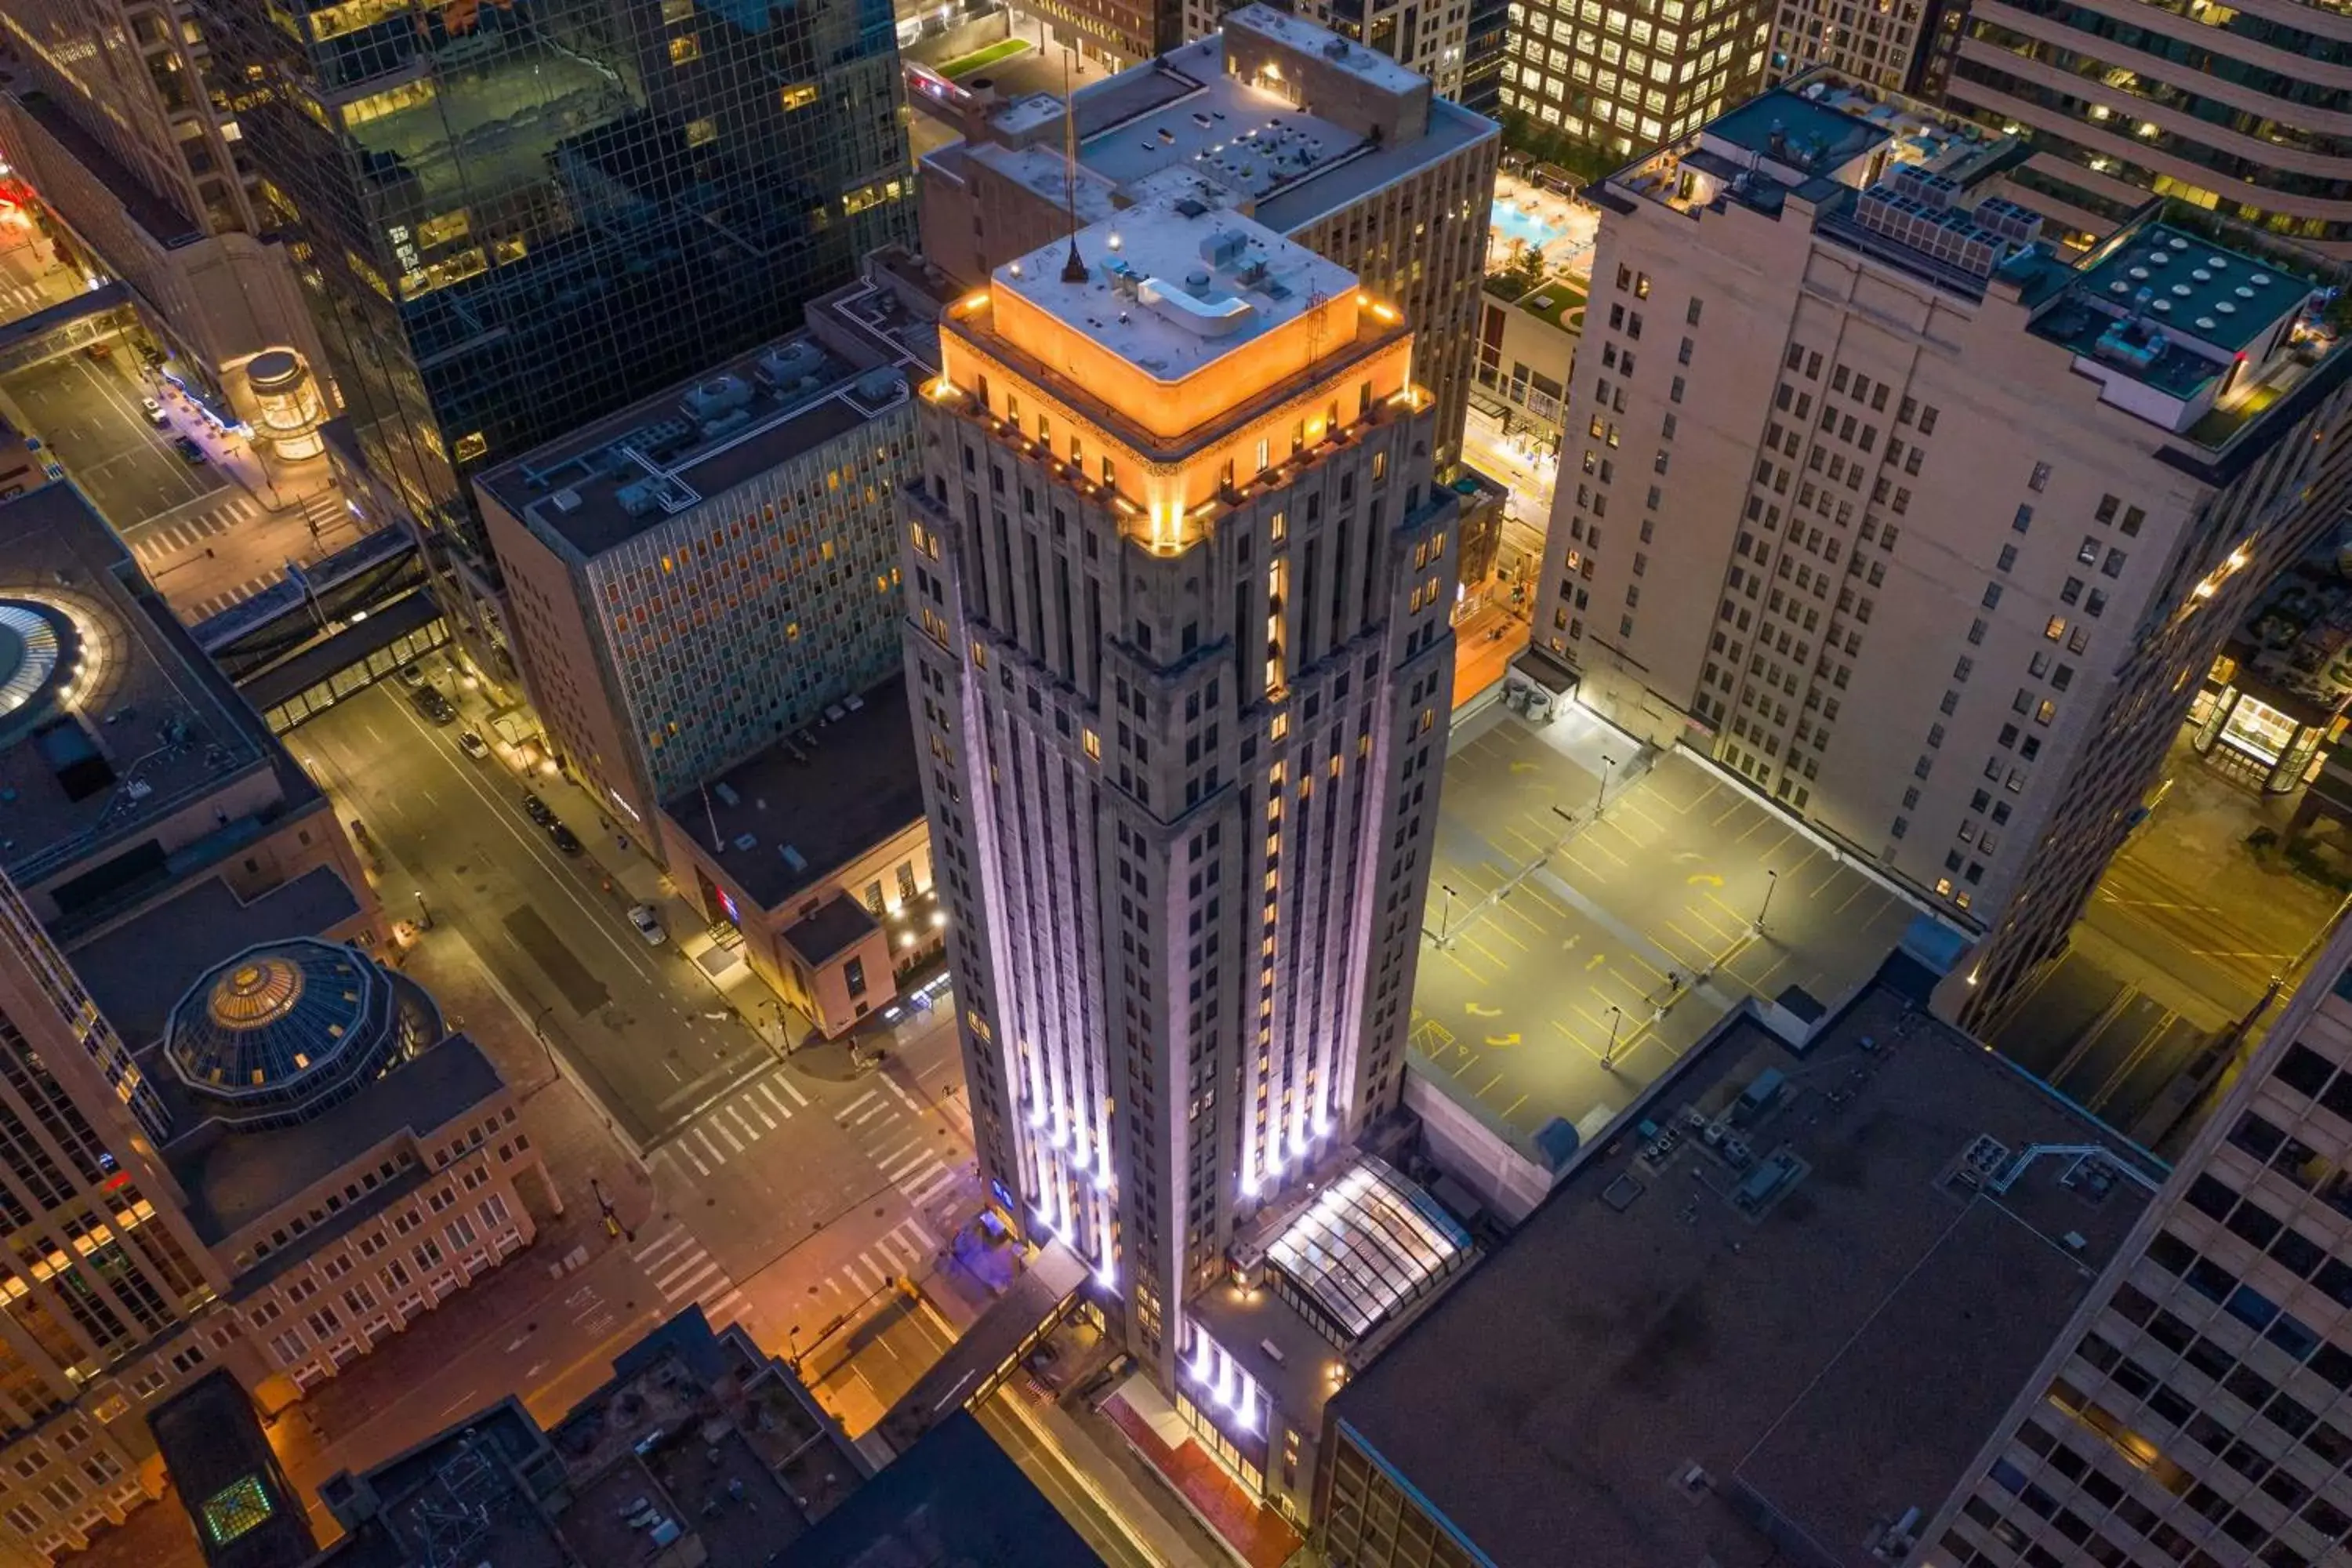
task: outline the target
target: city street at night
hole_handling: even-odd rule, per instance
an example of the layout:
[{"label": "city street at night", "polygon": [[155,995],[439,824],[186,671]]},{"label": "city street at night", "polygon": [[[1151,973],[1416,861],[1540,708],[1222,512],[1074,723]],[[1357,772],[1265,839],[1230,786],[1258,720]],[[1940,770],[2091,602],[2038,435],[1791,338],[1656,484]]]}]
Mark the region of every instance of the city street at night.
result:
[{"label": "city street at night", "polygon": [[1913,906],[1694,758],[1670,752],[1629,781],[1635,746],[1573,704],[1539,730],[1495,703],[1456,729],[1449,755],[1416,992],[1413,1044],[1422,1063],[1524,1142],[1558,1116],[1590,1138],[1743,996],[1773,997],[1792,984],[1832,1005],[1874,971],[1916,915]]},{"label": "city street at night", "polygon": [[119,344],[106,359],[94,362],[79,352],[59,354],[0,377],[0,407],[11,405],[20,413],[28,435],[37,437],[109,521],[124,533],[152,516],[188,505],[224,489],[226,482],[213,464],[189,465],[170,445],[171,431],[152,427],[139,405],[147,390],[137,376],[138,359],[127,344]]}]

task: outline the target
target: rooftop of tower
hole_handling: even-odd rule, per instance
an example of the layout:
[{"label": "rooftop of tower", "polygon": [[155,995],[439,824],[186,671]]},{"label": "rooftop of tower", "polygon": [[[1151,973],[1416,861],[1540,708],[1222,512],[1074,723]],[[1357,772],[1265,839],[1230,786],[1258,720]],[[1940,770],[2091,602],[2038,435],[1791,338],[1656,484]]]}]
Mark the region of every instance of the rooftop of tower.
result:
[{"label": "rooftop of tower", "polygon": [[[992,289],[1023,300],[1061,325],[1162,382],[1179,381],[1306,316],[1317,307],[1357,289],[1352,272],[1252,220],[1189,200],[1143,205],[1049,244],[996,269]],[[1085,267],[1075,280],[1064,272],[1073,244]]]}]

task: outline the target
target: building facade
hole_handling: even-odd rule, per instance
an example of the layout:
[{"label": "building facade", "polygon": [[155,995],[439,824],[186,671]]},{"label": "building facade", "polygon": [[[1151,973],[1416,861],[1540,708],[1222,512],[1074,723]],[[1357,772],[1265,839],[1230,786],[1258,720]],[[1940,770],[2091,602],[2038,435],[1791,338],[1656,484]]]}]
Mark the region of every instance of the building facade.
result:
[{"label": "building facade", "polygon": [[255,205],[237,117],[255,96],[251,84],[224,80],[211,55],[202,17],[176,3],[125,5],[117,0],[24,0],[0,14],[0,28],[20,67],[0,99],[0,148],[77,241],[131,288],[149,323],[184,354],[186,366],[247,414],[256,406],[241,370],[257,353],[286,347],[311,361],[316,342],[286,247],[268,236]]},{"label": "building facade", "polygon": [[1145,205],[1008,264],[943,323],[943,374],[925,390],[921,482],[904,490],[908,668],[982,1168],[998,1204],[1024,1232],[1059,1237],[1091,1264],[1129,1343],[1167,1387],[1198,1345],[1185,1300],[1218,1273],[1235,1226],[1397,1099],[1450,700],[1454,492],[1433,482],[1432,400],[1411,379],[1412,340],[1406,323],[1336,265],[1246,219],[1187,204]]},{"label": "building facade", "polygon": [[1073,94],[1067,118],[1078,169],[1071,179],[1062,155],[1066,120],[1061,101],[1042,94],[992,108],[971,120],[965,139],[923,158],[922,247],[926,258],[968,287],[982,287],[994,268],[1067,232],[1073,207],[1082,224],[1162,196],[1249,216],[1349,269],[1365,288],[1394,301],[1417,329],[1414,377],[1436,396],[1438,469],[1449,472],[1460,454],[1500,135],[1494,123],[1433,94],[1430,79],[1378,52],[1264,4],[1226,13],[1220,32]]},{"label": "building facade", "polygon": [[1874,88],[1927,96],[1939,90],[1959,26],[1967,16],[1967,0],[1891,0],[1891,4],[1857,6],[1823,0],[1781,0],[1774,15],[1767,80],[1775,83],[1819,66]]},{"label": "building facade", "polygon": [[[1358,41],[1429,80],[1434,92],[1456,102],[1465,102],[1465,73],[1470,62],[1468,47],[1473,6],[1468,0],[1307,0],[1297,7],[1296,14],[1348,39]],[[1207,26],[1189,34],[1193,37],[1204,37],[1220,24],[1213,18]]]},{"label": "building facade", "polygon": [[1768,94],[1598,187],[1604,216],[1569,414],[1534,647],[1580,679],[1584,701],[1654,742],[1693,745],[1988,942],[1965,981],[1974,1019],[2056,948],[2126,830],[2210,663],[2255,592],[2335,521],[2345,500],[2343,357],[2309,257],[2271,256],[2179,213],[2150,214],[2076,264],[2057,259],[2032,214],[1983,190],[2014,146],[1916,105],[1822,76]]},{"label": "building facade", "polygon": [[896,37],[887,8],[700,6],[641,0],[572,0],[521,16],[505,6],[468,6],[421,17],[401,10],[313,5],[292,14],[255,0],[213,0],[207,30],[224,77],[269,88],[238,120],[271,226],[289,237],[350,422],[367,459],[459,569],[485,637],[496,643],[495,568],[461,475],[526,452],[552,437],[794,327],[808,299],[855,278],[857,258],[910,227]]},{"label": "building facade", "polygon": [[2352,256],[2352,143],[2345,134],[2352,91],[2340,73],[2352,54],[2352,19],[2325,6],[2135,8],[2125,17],[2067,0],[1979,0],[1938,20],[1948,61],[1929,60],[1922,80],[1943,90],[1950,105],[2031,142],[2032,158],[2011,175],[2017,197],[2084,235],[2105,235],[2154,192],[2285,237],[2333,257]]},{"label": "building facade", "polygon": [[658,848],[652,825],[663,800],[714,776],[898,669],[892,489],[910,462],[910,383],[924,375],[936,302],[882,268],[811,306],[805,330],[723,363],[481,476],[477,501],[504,570],[512,637],[533,702],[564,762]]},{"label": "building facade", "polygon": [[1502,67],[1499,101],[1504,110],[1524,114],[1538,130],[1554,130],[1619,155],[1686,135],[1749,96],[1764,78],[1773,11],[1767,0],[1646,0],[1621,6],[1587,0],[1520,0],[1510,7],[1509,56]]},{"label": "building facade", "polygon": [[1923,1527],[1921,1562],[1941,1568],[2057,1562],[2288,1567],[2336,1561],[2352,1527],[2352,1209],[2346,1172],[2352,1135],[2352,931],[2338,931],[2131,1236],[2028,1381],[1963,1483]]}]

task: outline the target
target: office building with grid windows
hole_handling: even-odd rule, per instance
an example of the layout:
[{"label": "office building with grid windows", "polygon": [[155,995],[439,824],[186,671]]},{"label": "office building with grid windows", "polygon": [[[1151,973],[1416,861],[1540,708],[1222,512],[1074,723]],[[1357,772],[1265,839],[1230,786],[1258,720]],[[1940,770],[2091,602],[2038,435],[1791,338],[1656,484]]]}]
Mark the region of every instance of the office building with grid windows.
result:
[{"label": "office building with grid windows", "polygon": [[2323,5],[2239,6],[2173,0],[2119,11],[2068,0],[1978,0],[1942,19],[1927,83],[1953,107],[2031,142],[2032,157],[2011,175],[2013,195],[2084,237],[2110,233],[2153,191],[2298,242],[2332,257],[2352,256],[2352,140],[2344,130],[2351,109],[2352,16]]},{"label": "office building with grid windows", "polygon": [[414,513],[467,591],[457,607],[502,655],[494,566],[462,475],[527,452],[549,438],[793,328],[806,301],[855,278],[859,257],[912,229],[895,30],[887,6],[770,6],[682,0],[566,0],[529,7],[468,5],[423,12],[366,0],[286,6],[256,0],[207,0],[207,34],[224,76],[268,88],[238,121],[271,222],[294,242],[326,355],[364,463]]},{"label": "office building with grid windows", "polygon": [[2324,315],[2326,264],[2177,210],[2153,210],[2079,261],[2062,260],[2030,212],[1984,191],[2016,144],[1921,105],[1821,72],[1774,89],[1594,188],[1603,210],[1585,333],[1567,398],[1565,447],[1532,646],[1601,712],[1662,744],[1691,744],[1986,940],[1958,986],[1977,1024],[2060,943],[2135,813],[2212,658],[2256,595],[2341,516],[2352,474],[2344,426],[2351,361]]},{"label": "office building with grid windows", "polygon": [[1949,43],[1967,14],[1966,0],[1877,0],[1866,5],[1842,4],[1837,0],[1780,0],[1774,16],[1767,80],[1774,83],[1820,66],[1854,79],[1883,89],[1933,98],[1938,90],[1950,56]]},{"label": "office building with grid windows", "polygon": [[708,781],[899,669],[893,486],[912,460],[910,389],[936,357],[936,308],[915,259],[899,251],[876,258],[866,278],[810,306],[804,330],[725,362],[483,475],[476,482],[480,509],[505,573],[511,630],[533,702],[562,757],[654,853],[662,847],[654,825],[662,802]]},{"label": "office building with grid windows", "polygon": [[1685,136],[1749,96],[1763,79],[1772,14],[1770,0],[1639,0],[1634,4],[1601,4],[1600,0],[1519,0],[1510,6],[1508,56],[1502,65],[1499,100],[1503,109],[1524,114],[1538,130],[1553,130],[1619,154]]},{"label": "office building with grid windows", "polygon": [[920,404],[920,479],[903,489],[908,668],[982,1170],[1011,1225],[1083,1257],[1138,1359],[1228,1439],[1270,1500],[1280,1500],[1290,1418],[1188,1306],[1222,1272],[1240,1226],[1330,1173],[1369,1117],[1397,1103],[1452,689],[1454,493],[1433,481],[1432,399],[1412,382],[1410,325],[1337,264],[1232,213],[1170,200],[1143,204],[1008,262],[942,321],[942,369]]},{"label": "office building with grid windows", "polygon": [[2301,1568],[2340,1561],[2352,1523],[2352,927],[2334,938],[2147,1211],[2021,1392],[1962,1485],[1925,1526],[1922,1563],[1941,1568],[2065,1563]]}]

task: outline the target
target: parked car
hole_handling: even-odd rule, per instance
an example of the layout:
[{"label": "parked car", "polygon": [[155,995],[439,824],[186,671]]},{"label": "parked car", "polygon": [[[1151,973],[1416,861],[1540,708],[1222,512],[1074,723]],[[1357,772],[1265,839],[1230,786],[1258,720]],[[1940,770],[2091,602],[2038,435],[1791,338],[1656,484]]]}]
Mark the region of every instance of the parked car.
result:
[{"label": "parked car", "polygon": [[170,422],[169,417],[157,399],[152,396],[142,397],[142,411],[151,426],[160,428],[167,427]]},{"label": "parked car", "polygon": [[402,681],[412,688],[419,688],[426,684],[426,677],[419,664],[412,662],[402,667],[398,673]]},{"label": "parked car", "polygon": [[627,918],[632,925],[649,945],[660,946],[667,941],[667,934],[656,911],[648,903],[631,906],[627,912]]},{"label": "parked car", "polygon": [[532,793],[525,792],[522,797],[522,806],[528,816],[537,824],[544,827],[551,826],[557,821],[553,813],[539,796]]},{"label": "parked car", "polygon": [[182,459],[190,466],[202,466],[208,462],[208,457],[202,446],[187,436],[182,435],[173,438],[171,444]]},{"label": "parked car", "polygon": [[458,747],[469,758],[478,762],[487,760],[490,754],[489,749],[482,738],[475,731],[469,730],[461,732],[457,739]]},{"label": "parked car", "polygon": [[583,847],[581,841],[570,828],[559,820],[548,825],[548,831],[551,841],[560,851],[568,856],[580,854]]},{"label": "parked car", "polygon": [[436,725],[446,725],[455,721],[457,716],[455,708],[437,689],[428,686],[416,689],[413,694],[413,702],[419,713]]}]

